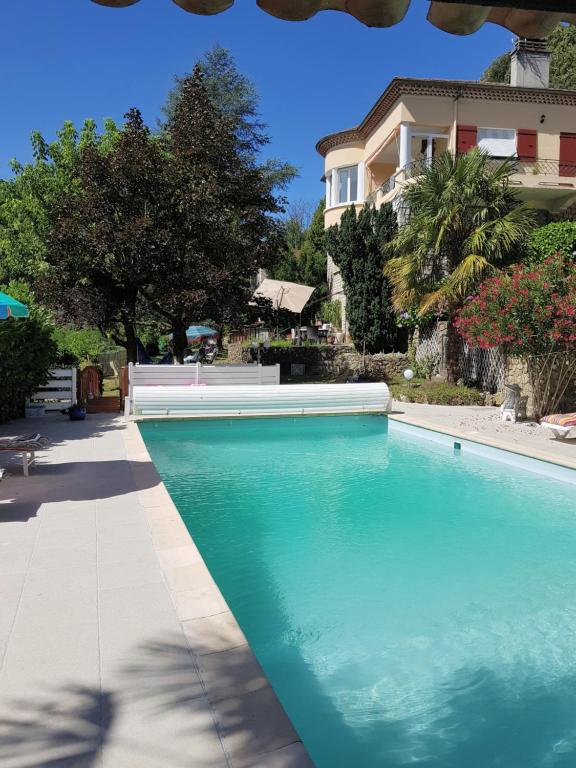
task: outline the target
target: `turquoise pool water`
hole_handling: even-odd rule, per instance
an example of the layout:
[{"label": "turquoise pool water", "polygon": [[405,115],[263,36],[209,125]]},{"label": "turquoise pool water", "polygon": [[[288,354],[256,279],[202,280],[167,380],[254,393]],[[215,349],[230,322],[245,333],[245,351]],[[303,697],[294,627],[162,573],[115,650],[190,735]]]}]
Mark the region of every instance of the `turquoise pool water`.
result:
[{"label": "turquoise pool water", "polygon": [[139,426],[153,459],[202,554],[318,768],[539,768],[576,766],[576,487],[424,440],[413,434],[395,432],[383,416],[193,422],[148,422]]}]

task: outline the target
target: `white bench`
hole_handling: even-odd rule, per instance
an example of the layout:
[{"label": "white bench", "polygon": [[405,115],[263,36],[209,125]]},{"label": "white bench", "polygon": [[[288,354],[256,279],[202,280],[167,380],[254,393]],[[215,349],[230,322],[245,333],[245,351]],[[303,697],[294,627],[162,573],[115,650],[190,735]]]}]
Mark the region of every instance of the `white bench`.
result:
[{"label": "white bench", "polygon": [[272,385],[264,387],[257,385],[213,386],[134,386],[132,391],[133,405],[133,416],[138,417],[169,416],[204,417],[222,417],[329,414],[384,413],[389,411],[391,400],[389,389],[385,383],[364,383],[360,384],[318,384]]}]

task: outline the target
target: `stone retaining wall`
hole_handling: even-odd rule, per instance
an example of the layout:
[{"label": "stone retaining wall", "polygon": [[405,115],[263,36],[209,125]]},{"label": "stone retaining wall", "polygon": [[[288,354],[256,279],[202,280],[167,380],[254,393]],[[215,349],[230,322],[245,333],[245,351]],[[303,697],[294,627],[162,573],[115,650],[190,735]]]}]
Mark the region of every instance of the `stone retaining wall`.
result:
[{"label": "stone retaining wall", "polygon": [[[376,379],[385,381],[402,373],[408,366],[407,354],[397,353],[366,355],[364,361],[361,354],[356,351],[353,346],[343,345],[316,345],[308,346],[271,347],[268,351],[261,350],[261,363],[266,364],[280,364],[281,376],[291,376],[293,364],[304,365],[303,375],[310,377],[340,376],[350,373],[363,372]],[[255,361],[256,352],[239,344],[231,344],[228,348],[228,363],[246,363]]]}]

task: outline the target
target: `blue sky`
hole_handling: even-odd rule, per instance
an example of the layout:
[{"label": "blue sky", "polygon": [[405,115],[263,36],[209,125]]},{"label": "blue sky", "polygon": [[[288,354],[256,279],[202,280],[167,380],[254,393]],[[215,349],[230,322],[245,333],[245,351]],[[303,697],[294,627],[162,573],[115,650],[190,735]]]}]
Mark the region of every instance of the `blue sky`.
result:
[{"label": "blue sky", "polygon": [[202,52],[216,43],[230,49],[240,70],[253,80],[261,97],[261,112],[273,139],[266,153],[291,162],[300,168],[300,176],[288,190],[289,199],[315,202],[323,195],[322,160],[313,147],[321,135],[358,124],[394,75],[476,79],[494,56],[511,47],[511,33],[489,24],[476,34],[462,38],[441,32],[424,20],[428,2],[415,0],[404,22],[389,29],[369,29],[345,14],[324,11],[305,23],[281,22],[257,8],[255,0],[237,0],[234,8],[217,16],[201,17],[184,12],[169,0],[146,0],[125,9],[109,9],[85,0],[21,0],[1,3],[0,27],[3,31],[0,49],[2,116],[0,132],[0,177],[9,175],[8,162],[13,156],[22,161],[30,159],[29,135],[37,128],[50,140],[66,118],[80,124],[87,116],[99,121],[110,116],[117,120],[132,106],[140,107],[148,124],[155,124],[174,76],[189,71]]}]

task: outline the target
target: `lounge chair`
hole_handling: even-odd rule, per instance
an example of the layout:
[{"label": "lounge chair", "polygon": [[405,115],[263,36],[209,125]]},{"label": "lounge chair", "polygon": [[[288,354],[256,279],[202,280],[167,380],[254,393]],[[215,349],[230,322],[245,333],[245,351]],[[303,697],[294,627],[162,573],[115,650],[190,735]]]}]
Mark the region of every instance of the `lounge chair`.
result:
[{"label": "lounge chair", "polygon": [[553,414],[542,418],[540,422],[541,426],[551,430],[556,438],[563,438],[567,436],[572,429],[576,429],[576,412],[564,414]]},{"label": "lounge chair", "polygon": [[0,451],[10,451],[22,454],[22,464],[24,477],[29,475],[29,468],[35,461],[35,451],[44,449],[49,442],[48,438],[42,436],[38,433],[34,434],[22,435],[12,438],[0,438]]}]

